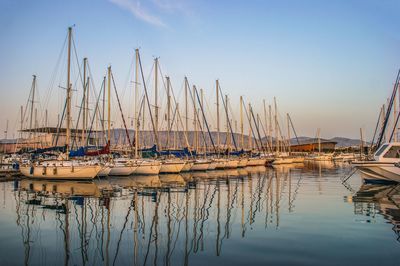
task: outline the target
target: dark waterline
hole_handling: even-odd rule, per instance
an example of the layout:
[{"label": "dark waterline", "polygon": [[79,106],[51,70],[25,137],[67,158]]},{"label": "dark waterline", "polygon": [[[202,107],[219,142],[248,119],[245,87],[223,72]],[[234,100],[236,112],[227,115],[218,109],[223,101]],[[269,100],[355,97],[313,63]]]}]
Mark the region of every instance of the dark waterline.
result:
[{"label": "dark waterline", "polygon": [[398,265],[400,218],[400,187],[395,185],[366,185],[361,183],[360,176],[356,173],[344,186],[339,179],[351,171],[348,164],[316,163],[310,164],[272,168],[248,168],[240,170],[174,175],[123,177],[97,180],[89,182],[22,180],[0,183],[0,265],[232,265]]}]

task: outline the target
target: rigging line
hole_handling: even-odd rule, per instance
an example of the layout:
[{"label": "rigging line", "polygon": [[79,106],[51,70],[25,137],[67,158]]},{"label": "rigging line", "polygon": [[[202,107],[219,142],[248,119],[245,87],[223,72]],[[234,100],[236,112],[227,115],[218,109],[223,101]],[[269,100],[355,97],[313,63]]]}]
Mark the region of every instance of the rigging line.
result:
[{"label": "rigging line", "polygon": [[[254,139],[256,140],[255,142],[258,150],[261,151],[261,150],[258,144],[257,140],[255,136],[254,130],[251,122],[251,118],[250,118],[245,105],[245,101],[243,99],[242,103],[243,107],[243,111],[244,110],[249,123],[250,128]],[[251,138],[251,136],[247,136],[250,138]]]},{"label": "rigging line", "polygon": [[394,134],[396,130],[397,125],[399,120],[400,115],[400,111],[397,115],[395,125],[394,123],[393,129],[390,136],[389,141],[390,142],[391,142]]},{"label": "rigging line", "polygon": [[65,50],[68,37],[68,33],[67,33],[63,44],[60,52],[54,69],[49,82],[48,87],[44,101],[44,106],[47,106],[49,102],[50,98],[51,100],[52,91],[56,78],[58,70],[61,65],[61,61],[64,54],[64,50]]},{"label": "rigging line", "polygon": [[370,150],[372,150],[374,143],[375,139],[379,124],[380,124],[380,122],[383,110],[381,107],[380,110],[378,118],[374,132],[370,147]]},{"label": "rigging line", "polygon": [[267,146],[272,153],[273,151],[272,147],[271,147],[269,142],[268,141],[266,131],[264,126],[260,118],[258,122],[260,123],[262,131],[263,131],[265,139],[266,139]]},{"label": "rigging line", "polygon": [[227,119],[227,120],[231,133],[235,148],[237,151],[237,146],[235,137],[233,131],[232,126],[230,121],[228,112],[228,108],[226,104],[224,98],[223,100],[223,95],[221,87],[219,85],[219,89],[223,105],[226,113]]},{"label": "rigging line", "polygon": [[63,123],[66,109],[67,104],[67,100],[66,98],[63,110],[62,115],[59,120],[58,123],[57,127],[57,131],[54,145],[52,146],[57,146],[60,132],[61,127]]},{"label": "rigging line", "polygon": [[144,89],[149,112],[152,125],[153,129],[153,132],[156,142],[158,148],[160,147],[159,145],[158,136],[157,132],[156,132],[154,120],[152,114],[151,107],[149,99],[146,85],[144,77],[143,71],[140,54],[138,52],[138,59],[140,67],[143,84]]},{"label": "rigging line", "polygon": [[399,70],[396,79],[391,97],[388,108],[387,109],[383,126],[379,136],[379,139],[377,145],[379,147],[381,145],[388,123],[391,112],[392,107],[396,96],[398,85],[399,87],[400,72],[400,68]]},{"label": "rigging line", "polygon": [[[217,150],[213,140],[212,135],[210,131],[206,117],[204,112],[203,107],[201,103],[201,101],[197,90],[195,86],[194,89],[194,90],[196,94],[200,108],[201,111],[203,116],[204,122],[206,126],[207,131],[215,153],[217,153]],[[203,138],[207,149],[207,143],[206,138],[204,132],[202,132]],[[200,119],[198,119],[199,125],[201,131],[204,131],[201,125],[203,123],[200,123]],[[198,113],[196,111],[197,115],[198,117]],[[191,95],[191,92],[190,93]]]},{"label": "rigging line", "polygon": [[[252,116],[254,123],[257,133],[260,143],[261,148],[266,152],[266,149],[265,149],[263,144],[262,141],[258,126],[258,124],[256,120],[254,114],[253,109],[250,105],[250,109],[249,111],[251,116]],[[257,140],[256,138],[256,142],[257,144]]]},{"label": "rigging line", "polygon": [[129,144],[132,150],[133,150],[133,146],[130,140],[130,136],[127,128],[124,116],[120,102],[120,100],[117,91],[113,74],[111,71],[111,76],[113,84],[113,85],[115,92],[119,107],[121,114],[121,118],[122,116],[123,123],[125,130],[126,136],[128,139]]},{"label": "rigging line", "polygon": [[[100,117],[100,122],[103,129],[104,127],[104,118],[101,117],[101,114],[99,106],[100,99],[102,92],[102,91],[105,87],[104,80],[103,80],[101,88],[99,94],[98,94],[95,108],[94,112],[95,114],[97,110],[98,112],[98,117]],[[91,125],[88,134],[86,142],[86,146],[88,146],[89,143],[89,139],[92,132],[94,121],[96,116],[94,114],[93,117],[91,120]],[[96,132],[96,137],[98,137],[97,134]]]},{"label": "rigging line", "polygon": [[288,114],[289,121],[291,125],[296,138],[296,140],[299,146],[300,144],[300,142],[296,131],[290,115]]}]

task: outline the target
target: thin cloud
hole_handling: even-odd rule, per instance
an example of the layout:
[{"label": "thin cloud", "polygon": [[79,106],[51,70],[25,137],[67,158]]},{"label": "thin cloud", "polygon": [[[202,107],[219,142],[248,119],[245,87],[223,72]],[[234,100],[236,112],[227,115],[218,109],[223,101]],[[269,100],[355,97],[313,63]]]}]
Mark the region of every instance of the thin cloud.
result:
[{"label": "thin cloud", "polygon": [[135,17],[143,21],[156,26],[161,27],[167,27],[167,26],[160,18],[156,16],[151,14],[142,7],[140,1],[130,0],[108,0],[112,3],[116,5],[121,8],[125,9],[132,13]]}]

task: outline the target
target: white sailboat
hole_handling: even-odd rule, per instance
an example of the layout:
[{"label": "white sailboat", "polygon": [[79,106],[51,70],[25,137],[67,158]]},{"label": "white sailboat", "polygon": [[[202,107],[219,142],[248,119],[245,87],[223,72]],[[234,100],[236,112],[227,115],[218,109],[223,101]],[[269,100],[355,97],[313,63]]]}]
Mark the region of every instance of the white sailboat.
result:
[{"label": "white sailboat", "polygon": [[84,162],[69,160],[69,156],[71,133],[71,100],[72,86],[70,82],[71,66],[72,28],[68,27],[68,58],[67,65],[68,63],[67,72],[67,93],[66,118],[67,122],[66,131],[66,154],[67,160],[49,161],[25,164],[20,166],[20,170],[23,175],[30,178],[53,179],[74,179],[78,180],[85,179],[93,179],[102,170],[102,166],[95,162]]},{"label": "white sailboat", "polygon": [[375,152],[373,161],[355,161],[351,164],[354,166],[361,172],[364,180],[373,182],[379,181],[400,182],[400,142],[392,142],[390,143],[385,143]]}]

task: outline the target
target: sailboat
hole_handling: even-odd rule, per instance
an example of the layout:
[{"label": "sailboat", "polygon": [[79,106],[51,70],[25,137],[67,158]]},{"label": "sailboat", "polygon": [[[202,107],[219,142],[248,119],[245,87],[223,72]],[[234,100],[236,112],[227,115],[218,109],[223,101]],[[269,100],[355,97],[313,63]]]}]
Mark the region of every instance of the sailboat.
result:
[{"label": "sailboat", "polygon": [[68,63],[67,72],[67,110],[66,114],[67,118],[66,143],[67,152],[66,155],[66,160],[38,161],[35,163],[24,164],[20,166],[20,170],[23,175],[30,178],[53,179],[93,179],[101,171],[102,167],[101,165],[95,162],[80,162],[82,161],[69,160],[69,148],[71,136],[71,98],[72,86],[70,82],[71,61],[72,29],[70,26],[68,29],[68,58],[67,65]]}]

